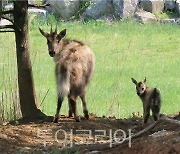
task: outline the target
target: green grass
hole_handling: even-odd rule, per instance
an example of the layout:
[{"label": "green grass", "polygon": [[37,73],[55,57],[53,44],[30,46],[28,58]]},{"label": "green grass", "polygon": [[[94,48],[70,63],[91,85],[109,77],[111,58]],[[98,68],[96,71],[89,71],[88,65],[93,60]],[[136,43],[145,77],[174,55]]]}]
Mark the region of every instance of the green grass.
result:
[{"label": "green grass", "polygon": [[[58,29],[61,30],[66,27],[67,31],[67,38],[81,40],[90,46],[94,52],[96,57],[96,67],[93,79],[87,90],[87,100],[89,112],[94,113],[100,116],[104,115],[109,116],[115,116],[119,118],[130,117],[134,111],[142,113],[142,103],[136,94],[134,84],[129,80],[133,77],[138,80],[143,80],[146,75],[148,87],[157,87],[161,91],[163,103],[161,113],[174,113],[180,110],[180,96],[179,92],[180,82],[180,27],[176,25],[168,24],[159,25],[153,24],[144,25],[133,22],[118,22],[111,24],[100,22],[90,22],[86,23],[76,22],[72,23],[62,23],[58,24]],[[49,32],[50,27],[43,23],[30,25],[30,41],[33,72],[38,100],[41,102],[49,89],[49,91],[41,107],[47,115],[54,115],[56,108],[56,99],[57,101],[54,68],[54,63],[52,58],[48,54],[46,40],[38,31],[39,26]],[[6,50],[6,44],[11,41],[12,47],[7,47],[8,52],[15,53],[12,34],[6,34],[5,36],[1,34],[0,41],[7,40],[2,46],[0,43],[0,49]],[[65,100],[61,110],[61,114],[68,114],[68,107],[67,100]],[[78,99],[78,104],[80,112],[82,113],[81,103]],[[6,56],[6,52],[2,54],[6,57]],[[0,65],[0,71],[2,69]]]},{"label": "green grass", "polygon": [[178,13],[177,12],[165,11],[166,12],[156,13],[155,12],[155,16],[160,19],[164,19],[175,18],[179,18],[180,17]]}]

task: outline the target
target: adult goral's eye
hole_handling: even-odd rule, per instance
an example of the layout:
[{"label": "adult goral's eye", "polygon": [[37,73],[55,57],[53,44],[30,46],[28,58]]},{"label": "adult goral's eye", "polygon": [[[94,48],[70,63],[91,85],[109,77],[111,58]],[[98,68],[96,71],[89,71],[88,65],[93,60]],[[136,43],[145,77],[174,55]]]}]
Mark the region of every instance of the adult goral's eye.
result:
[{"label": "adult goral's eye", "polygon": [[144,88],[141,89],[144,90]]}]

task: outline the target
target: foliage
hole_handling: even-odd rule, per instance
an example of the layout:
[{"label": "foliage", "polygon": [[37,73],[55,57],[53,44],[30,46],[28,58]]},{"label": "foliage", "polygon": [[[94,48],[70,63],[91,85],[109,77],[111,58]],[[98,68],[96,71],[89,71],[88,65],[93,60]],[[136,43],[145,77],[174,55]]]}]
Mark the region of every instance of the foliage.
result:
[{"label": "foliage", "polygon": [[165,11],[166,12],[156,13],[155,12],[155,16],[159,19],[163,19],[176,18],[180,17],[178,13],[177,12]]},{"label": "foliage", "polygon": [[81,16],[86,9],[86,7],[87,9],[89,5],[90,6],[92,2],[92,0],[80,0],[80,5],[78,10],[72,18],[71,16],[71,20],[75,19],[73,20],[80,19],[81,19]]}]

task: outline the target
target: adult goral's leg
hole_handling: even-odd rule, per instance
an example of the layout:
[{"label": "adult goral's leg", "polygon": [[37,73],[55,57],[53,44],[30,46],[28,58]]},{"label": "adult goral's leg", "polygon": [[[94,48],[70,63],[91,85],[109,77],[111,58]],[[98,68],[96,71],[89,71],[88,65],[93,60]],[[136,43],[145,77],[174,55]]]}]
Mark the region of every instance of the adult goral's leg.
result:
[{"label": "adult goral's leg", "polygon": [[64,98],[60,96],[58,98],[57,106],[56,115],[55,116],[54,123],[58,123],[59,115],[60,109],[62,105],[63,100]]},{"label": "adult goral's leg", "polygon": [[88,109],[87,109],[85,97],[85,91],[80,97],[83,105],[83,109],[84,117],[87,119],[89,119]]},{"label": "adult goral's leg", "polygon": [[78,114],[77,108],[76,99],[78,97],[71,97],[70,98],[69,97],[70,103],[72,107],[72,112],[74,113],[74,117],[76,121],[76,122],[80,122],[80,118]]}]

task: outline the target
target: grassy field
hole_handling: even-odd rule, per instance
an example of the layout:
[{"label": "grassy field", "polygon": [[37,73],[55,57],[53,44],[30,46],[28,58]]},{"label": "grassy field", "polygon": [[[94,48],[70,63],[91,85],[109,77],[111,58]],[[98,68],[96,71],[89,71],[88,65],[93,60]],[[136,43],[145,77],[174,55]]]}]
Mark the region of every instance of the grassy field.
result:
[{"label": "grassy field", "polygon": [[[62,23],[58,24],[58,29],[61,30],[66,27],[67,31],[67,38],[81,40],[90,46],[94,52],[96,57],[96,67],[94,77],[87,90],[87,100],[89,112],[94,113],[100,116],[104,115],[109,116],[116,116],[117,118],[130,117],[134,111],[142,113],[142,104],[139,98],[137,97],[134,86],[130,79],[133,77],[138,80],[143,80],[146,75],[148,87],[156,87],[161,90],[163,102],[161,113],[172,113],[180,111],[180,36],[180,26],[168,24],[162,25],[153,24],[143,25],[133,22],[119,22],[110,24],[101,22],[93,22],[85,23],[77,22],[75,23]],[[38,28],[39,26],[49,32],[50,27],[45,24],[37,24],[37,23],[30,26],[30,42],[31,58],[36,90],[41,109],[48,115],[54,115],[56,108],[56,89],[54,71],[54,64],[53,60],[48,54],[46,42],[45,38],[39,33]],[[12,34],[0,34],[0,47],[2,55],[0,58],[0,74],[2,73],[3,78],[0,77],[0,94],[2,95],[5,86],[7,92],[14,88],[13,84],[16,78],[16,64],[14,38]],[[68,114],[68,109],[67,100],[64,101],[61,111],[61,114]],[[79,110],[82,114],[81,102],[78,99]],[[9,83],[3,86],[5,81]],[[6,102],[8,103],[8,95]],[[9,88],[11,85],[13,88]]]}]

